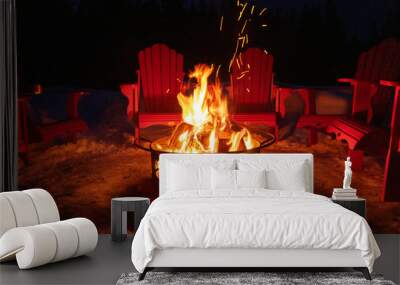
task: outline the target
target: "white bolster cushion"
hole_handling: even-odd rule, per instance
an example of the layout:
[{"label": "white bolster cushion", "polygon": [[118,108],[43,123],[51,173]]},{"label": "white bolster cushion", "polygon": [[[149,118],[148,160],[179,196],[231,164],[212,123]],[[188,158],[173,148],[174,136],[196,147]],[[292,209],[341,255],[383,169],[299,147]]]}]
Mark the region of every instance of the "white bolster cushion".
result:
[{"label": "white bolster cushion", "polygon": [[93,222],[87,219],[83,218],[75,218],[63,221],[74,226],[78,234],[79,241],[78,242],[78,247],[74,255],[74,257],[80,256],[92,251],[96,248],[98,240],[98,234],[97,229]]},{"label": "white bolster cushion", "polygon": [[57,250],[57,243],[52,230],[42,225],[35,225],[37,226],[22,227],[14,228],[6,232],[0,239],[0,260],[2,261],[14,259],[15,256],[20,269],[26,269],[42,265],[51,262]]},{"label": "white bolster cushion", "polygon": [[35,189],[24,190],[23,193],[28,194],[32,200],[34,204],[37,215],[39,220],[39,224],[49,223],[56,222],[60,220],[60,218],[57,206],[52,196],[47,191],[42,189],[37,188]]},{"label": "white bolster cushion", "polygon": [[1,193],[2,197],[6,198],[10,205],[13,213],[14,219],[16,222],[16,226],[21,227],[31,226],[39,224],[37,212],[34,205],[32,200],[29,195],[26,194],[22,191],[12,191],[10,192],[5,192]]},{"label": "white bolster cushion", "polygon": [[69,220],[26,227],[20,227],[9,230],[0,238],[0,261],[4,261],[16,257],[17,262],[20,269],[26,269],[82,255],[94,250],[97,244],[98,239],[98,235],[96,227],[90,220],[83,218],[75,218]]},{"label": "white bolster cushion", "polygon": [[78,248],[78,240],[79,242],[78,232],[74,229],[72,229],[70,224],[63,222],[48,223],[43,225],[48,228],[52,231],[52,235],[54,235],[57,243],[57,248],[55,254],[50,262],[56,262],[62,260],[67,259],[74,256]]},{"label": "white bolster cushion", "polygon": [[46,191],[42,189],[31,189],[23,191],[18,191],[4,192],[0,193],[0,237],[11,228],[31,226],[39,224],[54,222],[59,221],[60,219],[59,213],[55,202],[51,195]]},{"label": "white bolster cushion", "polygon": [[13,210],[9,201],[5,196],[0,195],[0,237],[6,232],[11,229],[16,227],[17,226],[16,221]]}]

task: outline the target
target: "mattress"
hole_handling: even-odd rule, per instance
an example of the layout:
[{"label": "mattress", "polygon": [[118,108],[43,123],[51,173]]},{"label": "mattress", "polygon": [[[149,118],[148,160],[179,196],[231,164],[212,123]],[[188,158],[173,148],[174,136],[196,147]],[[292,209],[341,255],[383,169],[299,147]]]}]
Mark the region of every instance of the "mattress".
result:
[{"label": "mattress", "polygon": [[132,261],[136,269],[140,272],[151,262],[157,250],[171,249],[304,249],[359,250],[367,267],[372,271],[374,260],[381,254],[367,222],[360,216],[332,202],[326,197],[306,192],[296,191],[284,191],[260,189],[242,189],[238,191],[231,191],[227,190],[217,192],[193,190],[166,193],[154,201],[143,219],[135,235],[132,245]]}]

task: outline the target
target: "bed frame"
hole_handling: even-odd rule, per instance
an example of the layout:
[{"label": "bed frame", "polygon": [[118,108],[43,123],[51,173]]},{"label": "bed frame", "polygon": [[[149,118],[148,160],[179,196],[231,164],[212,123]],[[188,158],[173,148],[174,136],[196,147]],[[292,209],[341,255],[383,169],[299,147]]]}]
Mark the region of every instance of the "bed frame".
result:
[{"label": "bed frame", "polygon": [[[212,248],[208,249],[186,248],[171,248],[167,249],[159,249],[154,252],[153,259],[139,276],[139,280],[143,280],[147,272],[156,268],[228,268],[243,271],[256,268],[261,270],[267,268],[341,268],[346,267],[361,271],[367,280],[371,280],[371,276],[359,250],[300,249],[272,249],[228,248],[220,249]],[[195,163],[202,163],[203,161],[226,160],[234,160],[246,157],[247,158],[251,155],[261,156],[270,160],[301,160],[306,161],[309,167],[307,191],[313,193],[313,154],[204,154],[200,155],[190,154],[162,154],[160,157],[160,195],[164,194],[166,190],[165,186],[168,178],[165,170],[166,162],[175,160],[188,159]]]},{"label": "bed frame", "polygon": [[172,249],[156,250],[152,260],[145,269],[139,276],[139,280],[143,280],[147,272],[157,268],[193,268],[212,269],[229,268],[238,271],[254,270],[256,268],[262,271],[266,269],[277,268],[303,268],[328,268],[332,269],[340,267],[353,268],[354,270],[361,271],[367,280],[372,279],[359,250],[330,250],[308,249],[239,249],[235,248],[229,249],[192,249],[170,248]]}]

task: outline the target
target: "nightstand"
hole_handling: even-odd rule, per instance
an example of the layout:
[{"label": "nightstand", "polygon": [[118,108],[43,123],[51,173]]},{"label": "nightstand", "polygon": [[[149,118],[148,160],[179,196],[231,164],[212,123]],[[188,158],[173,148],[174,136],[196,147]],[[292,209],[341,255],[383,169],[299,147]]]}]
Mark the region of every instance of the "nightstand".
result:
[{"label": "nightstand", "polygon": [[134,230],[136,231],[138,228],[141,220],[144,216],[150,204],[150,199],[143,197],[121,197],[117,198],[112,198],[111,205],[111,235],[113,241],[122,241],[126,239],[127,235],[127,212],[134,212]]},{"label": "nightstand", "polygon": [[338,204],[347,209],[352,211],[365,218],[366,218],[366,200],[363,198],[361,198],[357,197],[359,198],[347,199],[348,200],[342,199],[344,200],[338,199],[331,199],[334,203]]}]

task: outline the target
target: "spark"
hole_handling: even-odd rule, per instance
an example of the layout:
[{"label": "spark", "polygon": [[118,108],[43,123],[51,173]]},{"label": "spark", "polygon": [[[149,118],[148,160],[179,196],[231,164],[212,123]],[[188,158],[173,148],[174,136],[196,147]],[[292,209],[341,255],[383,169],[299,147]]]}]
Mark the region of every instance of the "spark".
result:
[{"label": "spark", "polygon": [[256,5],[252,5],[251,11],[251,15],[253,15],[254,10],[255,6]]},{"label": "spark", "polygon": [[221,32],[222,30],[223,24],[223,20],[224,20],[223,16],[221,16],[220,23],[220,27],[219,28]]},{"label": "spark", "polygon": [[239,38],[242,42],[241,47],[242,48],[243,48],[246,42],[246,38],[247,37],[243,36]]},{"label": "spark", "polygon": [[169,93],[170,91],[169,87],[166,91],[166,93]]},{"label": "spark", "polygon": [[243,14],[243,12],[244,12],[246,8],[248,3],[245,3],[243,6],[242,10],[240,12],[238,19],[239,22],[241,18]]},{"label": "spark", "polygon": [[235,78],[238,80],[242,79],[242,78],[246,75],[242,73],[239,77]]},{"label": "spark", "polygon": [[246,44],[248,44],[248,40],[249,42],[248,38],[248,34],[246,34],[245,39]]},{"label": "spark", "polygon": [[250,69],[250,64],[247,64],[248,69]]},{"label": "spark", "polygon": [[241,52],[239,55],[239,60],[241,65],[243,65],[242,56]]},{"label": "spark", "polygon": [[242,72],[239,77],[237,77],[238,80],[244,77],[249,71],[250,70],[246,70]]},{"label": "spark", "polygon": [[268,55],[268,53],[264,48],[264,53]]},{"label": "spark", "polygon": [[229,69],[228,67],[229,73],[231,71],[231,67],[234,59],[232,57],[229,64]]},{"label": "spark", "polygon": [[261,16],[267,9],[268,8],[263,8],[259,14]]},{"label": "spark", "polygon": [[241,33],[242,35],[244,31],[247,23],[247,20],[246,20],[242,28]]},{"label": "spark", "polygon": [[246,90],[249,94],[250,93],[250,89],[248,88],[246,88]]},{"label": "spark", "polygon": [[216,78],[220,77],[219,76],[219,71],[221,67],[221,64],[220,64],[217,69],[216,72]]},{"label": "spark", "polygon": [[236,62],[239,69],[240,69],[241,66],[240,65],[238,58],[236,58]]},{"label": "spark", "polygon": [[267,24],[262,24],[262,27],[267,27]]},{"label": "spark", "polygon": [[242,41],[241,45],[242,49],[245,43],[245,36],[239,36],[237,40],[238,41]]},{"label": "spark", "polygon": [[232,57],[230,61],[229,68],[230,69],[228,69],[230,73],[231,69],[234,59],[236,56],[238,50],[239,44],[239,39],[237,39],[235,50]]}]

